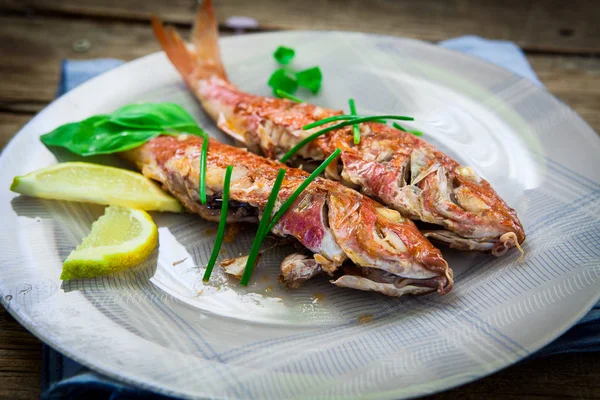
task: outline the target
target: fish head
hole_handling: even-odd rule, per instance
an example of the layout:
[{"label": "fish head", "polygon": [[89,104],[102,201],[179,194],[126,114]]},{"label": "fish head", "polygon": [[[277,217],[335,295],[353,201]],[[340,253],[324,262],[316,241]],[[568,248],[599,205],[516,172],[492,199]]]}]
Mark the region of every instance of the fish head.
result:
[{"label": "fish head", "polygon": [[343,276],[332,283],[342,286],[356,287],[360,286],[371,287],[363,290],[376,290],[386,293],[393,292],[399,295],[406,293],[427,293],[433,291],[444,294],[451,290],[453,283],[452,272],[440,251],[431,244],[419,231],[413,222],[394,210],[385,207],[349,189],[341,193],[331,192],[329,200],[329,225],[337,242],[354,265],[346,270],[352,278]]}]

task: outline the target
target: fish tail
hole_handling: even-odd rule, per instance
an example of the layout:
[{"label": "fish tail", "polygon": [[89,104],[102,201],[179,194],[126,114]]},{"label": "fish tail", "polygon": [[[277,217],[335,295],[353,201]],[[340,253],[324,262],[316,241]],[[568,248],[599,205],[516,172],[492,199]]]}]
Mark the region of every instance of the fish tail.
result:
[{"label": "fish tail", "polygon": [[227,81],[226,74],[221,59],[218,43],[218,26],[215,19],[211,0],[204,0],[201,6],[199,6],[196,15],[192,35],[192,39],[195,49],[190,49],[173,27],[165,26],[157,15],[153,15],[151,19],[154,33],[166,55],[192,89],[195,89],[199,80],[208,79],[214,76]]}]

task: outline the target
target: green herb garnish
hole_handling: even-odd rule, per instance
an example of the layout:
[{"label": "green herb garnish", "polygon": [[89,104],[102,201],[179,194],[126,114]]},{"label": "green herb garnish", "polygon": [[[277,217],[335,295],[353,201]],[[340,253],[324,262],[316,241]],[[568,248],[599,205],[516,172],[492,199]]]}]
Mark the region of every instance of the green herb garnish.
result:
[{"label": "green herb garnish", "polygon": [[276,89],[275,91],[278,97],[282,98],[286,98],[295,102],[299,103],[303,103],[304,101],[301,99],[292,95],[292,94],[286,92],[280,89]]},{"label": "green herb garnish", "polygon": [[399,124],[395,122],[391,125],[395,128],[402,131],[407,132],[419,137],[423,136],[423,134],[421,131],[413,130],[408,130],[403,127]]},{"label": "green herb garnish", "polygon": [[322,73],[319,67],[313,67],[296,73],[296,78],[299,86],[303,87],[308,89],[314,94],[318,93],[320,89],[322,80]]},{"label": "green herb garnish", "polygon": [[278,63],[283,65],[287,65],[294,58],[295,54],[295,50],[284,46],[279,46],[275,52],[274,51],[273,56]]},{"label": "green herb garnish", "polygon": [[[359,125],[357,124],[353,124],[353,134],[354,144],[357,145],[360,143],[360,132]],[[358,115],[357,114],[354,99],[349,99],[349,104],[350,114],[354,116]]]},{"label": "green herb garnish", "polygon": [[63,125],[46,134],[42,135],[39,139],[47,146],[65,148],[76,154],[83,156],[118,153],[135,148],[162,134],[174,135],[180,133],[189,133],[203,137],[203,145],[200,160],[200,199],[202,204],[206,204],[205,178],[206,174],[206,155],[208,147],[208,135],[199,127],[195,121],[181,106],[171,103],[141,103],[123,106],[110,114],[93,116],[81,121]]},{"label": "green herb garnish", "polygon": [[270,231],[265,231],[267,228],[275,202],[285,175],[285,169],[281,168],[279,171],[266,205],[259,223],[258,229],[252,244],[243,275],[240,282],[241,285],[247,286],[258,257],[260,246],[266,235]]},{"label": "green herb garnish", "polygon": [[289,198],[285,201],[281,207],[276,213],[271,220],[266,230],[267,233],[272,230],[276,224],[302,192],[316,177],[320,175],[331,162],[341,154],[341,150],[338,148],[318,167],[299,185]]},{"label": "green herb garnish", "polygon": [[228,208],[229,202],[230,182],[233,169],[233,166],[229,165],[226,170],[223,190],[221,211],[219,223],[216,237],[212,252],[203,277],[203,281],[208,281],[212,272],[218,256],[223,240],[225,232],[227,220]]},{"label": "green herb garnish", "polygon": [[[287,67],[277,69],[270,77],[267,84],[273,89],[273,95],[280,97],[286,97],[277,92],[280,90],[292,96],[299,87],[303,87],[315,94],[320,90],[322,79],[322,73],[319,67],[315,66],[298,72],[294,71]],[[273,54],[273,56],[280,65],[288,65],[295,56],[295,50],[284,46],[279,46]]]},{"label": "green herb garnish", "polygon": [[65,124],[40,137],[41,141],[47,146],[62,147],[82,156],[90,156],[100,154],[110,154],[128,150],[137,147],[162,134],[174,134],[180,132],[185,132],[199,135],[203,133],[194,120],[181,106],[171,103],[144,103],[124,106],[109,115],[97,115],[78,122]]},{"label": "green herb garnish", "polygon": [[199,182],[199,195],[201,204],[207,204],[206,187],[206,175],[208,150],[209,142],[209,138],[207,134],[203,134],[203,140],[202,147],[200,155]]},{"label": "green herb garnish", "polygon": [[330,121],[336,119],[346,119],[346,121],[325,128],[310,135],[302,140],[286,153],[280,160],[281,162],[285,162],[291,158],[295,153],[307,144],[320,136],[333,130],[339,129],[350,125],[379,120],[400,120],[411,121],[415,118],[404,116],[387,115],[377,116],[357,117],[350,115],[340,115],[338,116],[330,117],[307,125],[302,128],[304,131],[328,122],[321,122],[329,119]]},{"label": "green herb garnish", "polygon": [[284,69],[277,69],[271,76],[267,84],[273,89],[273,93],[277,96],[277,90],[281,90],[284,92],[294,94],[298,87],[298,83],[294,76],[290,76],[290,74]]},{"label": "green herb garnish", "polygon": [[283,216],[302,192],[312,183],[316,177],[320,175],[329,164],[341,153],[341,149],[336,149],[329,157],[306,178],[295,190],[282,205],[272,218],[268,221],[285,173],[285,169],[280,169],[266,206],[259,224],[258,230],[252,245],[240,284],[247,286],[257,260],[260,246],[266,236]]},{"label": "green herb garnish", "polygon": [[341,115],[336,115],[322,119],[306,125],[302,127],[303,130],[307,130],[316,127],[324,125],[330,122],[342,120],[349,120],[359,118],[356,116],[343,114]]}]

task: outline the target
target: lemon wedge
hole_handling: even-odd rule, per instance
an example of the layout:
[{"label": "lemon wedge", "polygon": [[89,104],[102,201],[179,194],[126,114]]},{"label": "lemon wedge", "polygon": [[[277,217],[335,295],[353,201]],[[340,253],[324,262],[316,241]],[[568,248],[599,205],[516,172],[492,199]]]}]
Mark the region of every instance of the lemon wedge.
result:
[{"label": "lemon wedge", "polygon": [[183,210],[181,204],[174,198],[165,192],[155,183],[141,174],[124,169],[83,162],[67,162],[58,164],[32,172],[26,175],[15,177],[10,188],[13,191],[24,195],[49,199],[65,200],[103,204],[118,205],[144,210],[168,211],[179,212]]},{"label": "lemon wedge", "polygon": [[125,270],[139,264],[149,256],[156,247],[158,242],[158,230],[151,217],[145,211],[118,206],[106,207],[105,214],[92,224],[91,232],[76,249],[72,251],[64,263],[61,278],[63,280],[95,277]]}]

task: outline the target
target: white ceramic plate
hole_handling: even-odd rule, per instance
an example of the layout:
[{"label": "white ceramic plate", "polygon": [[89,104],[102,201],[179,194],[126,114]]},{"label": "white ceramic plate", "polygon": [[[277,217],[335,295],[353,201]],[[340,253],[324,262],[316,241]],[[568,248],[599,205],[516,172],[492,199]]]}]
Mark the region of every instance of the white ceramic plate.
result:
[{"label": "white ceramic plate", "polygon": [[[136,60],[84,84],[51,104],[28,124],[7,147],[0,158],[1,181],[0,292],[2,303],[28,330],[59,351],[93,369],[118,380],[167,394],[193,398],[238,399],[353,398],[394,399],[438,391],[485,376],[536,351],[573,325],[600,298],[600,162],[600,139],[582,119],[543,89],[489,64],[418,41],[351,33],[294,32],[245,36],[222,39],[222,50],[231,80],[249,93],[269,94],[266,81],[275,66],[270,54],[281,43],[297,49],[298,68],[320,65],[325,75],[321,94],[310,101],[329,107],[344,107],[348,98],[356,98],[360,113],[398,113],[415,116],[414,126],[426,133],[425,137],[488,179],[519,215],[527,233],[525,262],[517,263],[517,251],[501,258],[444,251],[456,274],[456,287],[450,295],[398,299],[333,287],[324,279],[316,279],[297,291],[282,290],[277,283],[277,262],[287,249],[274,250],[266,255],[249,288],[244,290],[218,272],[213,284],[202,286],[202,267],[207,261],[215,226],[190,215],[154,215],[160,230],[160,249],[146,265],[119,275],[88,280],[60,282],[61,263],[86,233],[103,207],[19,197],[8,191],[12,177],[58,162],[37,138],[58,125],[139,101],[173,101],[185,106],[217,139],[227,140],[203,114],[164,55],[159,53]],[[243,232],[224,248],[229,257],[248,251],[253,232]],[[94,160],[113,163],[113,157]]]}]

